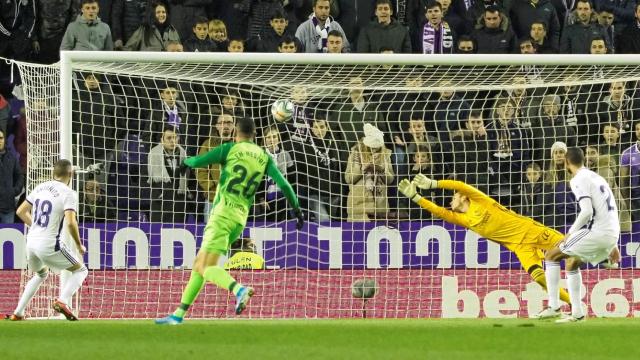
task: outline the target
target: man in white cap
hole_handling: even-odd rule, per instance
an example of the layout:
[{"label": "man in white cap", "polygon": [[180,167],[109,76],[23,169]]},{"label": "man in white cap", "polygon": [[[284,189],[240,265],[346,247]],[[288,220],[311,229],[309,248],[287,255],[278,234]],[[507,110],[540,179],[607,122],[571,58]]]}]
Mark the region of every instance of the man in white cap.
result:
[{"label": "man in white cap", "polygon": [[392,183],[394,176],[391,161],[391,151],[384,147],[384,133],[369,123],[363,125],[364,136],[360,142],[352,148],[347,164],[345,178],[349,186],[349,194],[347,200],[347,211],[349,221],[366,221],[378,217],[386,217],[388,210],[387,185]]}]

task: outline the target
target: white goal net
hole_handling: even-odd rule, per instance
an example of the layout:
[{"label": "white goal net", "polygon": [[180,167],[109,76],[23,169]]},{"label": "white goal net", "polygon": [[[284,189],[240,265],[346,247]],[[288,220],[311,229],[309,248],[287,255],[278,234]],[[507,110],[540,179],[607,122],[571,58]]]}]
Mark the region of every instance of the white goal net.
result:
[{"label": "white goal net", "polygon": [[[421,173],[436,179],[456,179],[475,186],[510,209],[564,233],[579,210],[570,190],[563,155],[567,147],[579,146],[586,151],[587,166],[607,178],[621,213],[621,269],[609,270],[589,266],[582,274],[590,313],[600,316],[633,316],[639,311],[640,277],[636,273],[640,206],[640,122],[640,60],[603,56],[596,66],[592,57],[507,57],[498,60],[483,56],[426,57],[410,56],[270,56],[262,54],[169,54],[119,53],[100,55],[68,54],[70,74],[58,68],[20,64],[28,123],[28,189],[47,177],[53,160],[69,156],[82,171],[75,185],[79,193],[81,235],[89,251],[85,257],[90,273],[79,294],[80,318],[151,318],[168,314],[177,306],[196,254],[220,176],[220,167],[181,172],[180,161],[232,140],[235,118],[252,117],[258,128],[256,143],[267,150],[297,193],[308,220],[301,232],[282,193],[269,181],[260,182],[248,224],[241,238],[250,239],[265,262],[265,268],[231,270],[235,278],[257,289],[247,313],[253,318],[436,317],[525,317],[541,310],[547,297],[510,251],[467,230],[436,218],[397,193],[398,182]],[[199,318],[232,317],[232,301],[227,292],[208,285],[195,303],[189,316]],[[448,207],[452,192],[422,190],[422,195],[440,206]],[[31,316],[47,314],[49,303],[42,299],[31,306]],[[367,295],[368,285],[377,289],[370,299],[353,295]],[[56,293],[54,281],[47,291]]]}]

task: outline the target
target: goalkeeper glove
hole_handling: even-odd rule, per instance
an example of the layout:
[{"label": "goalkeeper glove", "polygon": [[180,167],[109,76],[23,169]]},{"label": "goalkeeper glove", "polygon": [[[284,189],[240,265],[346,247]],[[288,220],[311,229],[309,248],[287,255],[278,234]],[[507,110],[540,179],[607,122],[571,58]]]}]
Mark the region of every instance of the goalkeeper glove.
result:
[{"label": "goalkeeper glove", "polygon": [[294,211],[297,221],[296,226],[297,230],[301,230],[303,227],[305,219],[302,211],[300,208],[296,208]]},{"label": "goalkeeper glove", "polygon": [[417,174],[414,178],[412,182],[413,183],[418,187],[421,189],[430,190],[430,189],[434,189],[438,187],[438,182],[437,180],[433,180],[429,178],[422,174]]},{"label": "goalkeeper glove", "polygon": [[417,202],[423,198],[418,194],[416,189],[416,185],[408,180],[409,179],[404,179],[399,183],[398,188],[400,192],[410,199],[415,202]]}]

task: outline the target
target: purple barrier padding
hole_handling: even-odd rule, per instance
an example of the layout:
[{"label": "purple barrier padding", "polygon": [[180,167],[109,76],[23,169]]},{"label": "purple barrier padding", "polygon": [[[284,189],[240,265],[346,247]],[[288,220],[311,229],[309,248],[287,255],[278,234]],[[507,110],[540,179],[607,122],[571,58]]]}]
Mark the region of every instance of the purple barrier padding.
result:
[{"label": "purple barrier padding", "polygon": [[[463,269],[468,268],[491,269],[519,269],[520,264],[512,253],[462,228],[438,221],[433,222],[365,223],[333,222],[320,224],[308,224],[300,231],[295,230],[295,222],[269,223],[248,223],[243,236],[254,238],[258,243],[268,268],[305,269],[361,269],[384,268],[421,269]],[[93,269],[190,267],[195,252],[201,244],[204,224],[197,224],[123,223],[83,224],[80,230],[88,250],[84,260]],[[21,225],[0,226],[0,249],[2,253],[2,269],[24,268],[25,261],[14,251],[17,244],[24,244]],[[634,231],[630,234],[622,234],[619,244],[622,256],[621,268],[635,268],[640,241],[634,241],[635,234],[640,233],[640,224],[634,224]]]}]

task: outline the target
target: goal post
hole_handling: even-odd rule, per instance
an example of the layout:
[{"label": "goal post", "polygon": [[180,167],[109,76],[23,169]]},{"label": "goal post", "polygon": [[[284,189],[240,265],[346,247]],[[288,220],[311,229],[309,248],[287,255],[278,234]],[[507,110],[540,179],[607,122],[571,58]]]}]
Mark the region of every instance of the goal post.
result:
[{"label": "goal post", "polygon": [[[565,146],[581,146],[587,153],[590,167],[608,177],[619,207],[623,233],[619,243],[623,257],[619,270],[590,267],[583,274],[590,314],[601,316],[633,316],[637,283],[637,212],[640,196],[635,190],[636,164],[624,153],[639,141],[635,122],[640,119],[640,57],[633,55],[482,55],[274,54],[95,52],[64,52],[58,65],[47,67],[19,63],[25,91],[29,149],[28,190],[42,180],[50,160],[64,157],[75,160],[84,173],[79,176],[81,233],[89,251],[84,260],[91,271],[81,292],[80,316],[96,318],[154,318],[173,310],[190,275],[190,266],[201,241],[220,170],[214,167],[180,174],[175,164],[233,138],[233,123],[238,116],[253,117],[258,129],[257,144],[265,148],[298,193],[309,221],[301,231],[296,231],[291,210],[273,184],[266,181],[256,185],[258,192],[243,238],[251,239],[266,265],[264,270],[231,270],[238,280],[257,288],[247,316],[259,318],[413,317],[507,317],[532,315],[544,306],[544,293],[508,250],[473,233],[435,218],[408,202],[395,190],[399,181],[421,172],[436,178],[458,179],[478,187],[509,208],[564,233],[577,211],[568,188],[568,175],[556,155]],[[227,293],[209,284],[193,307],[192,318],[232,317]],[[422,195],[446,208],[452,193],[424,191]],[[35,303],[31,314],[43,314],[42,303]]]}]

